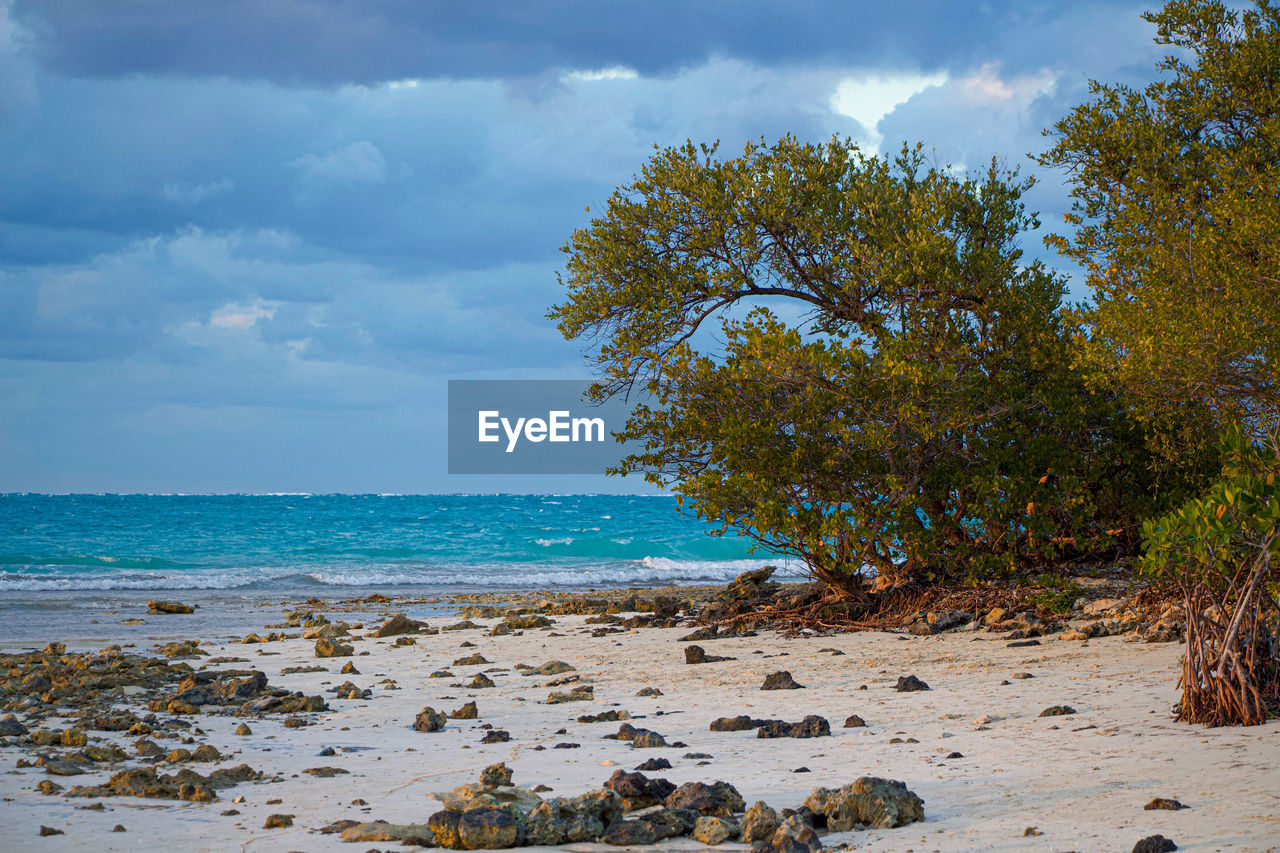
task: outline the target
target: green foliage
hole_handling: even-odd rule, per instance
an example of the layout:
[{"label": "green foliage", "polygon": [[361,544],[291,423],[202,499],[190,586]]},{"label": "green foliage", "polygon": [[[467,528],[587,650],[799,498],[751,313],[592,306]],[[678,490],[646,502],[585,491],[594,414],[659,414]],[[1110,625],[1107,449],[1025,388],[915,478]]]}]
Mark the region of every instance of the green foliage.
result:
[{"label": "green foliage", "polygon": [[1029,600],[1034,606],[1044,608],[1059,614],[1071,613],[1074,602],[1079,598],[1082,589],[1078,583],[1064,576],[1044,573],[1033,581],[1034,586],[1042,587],[1042,591],[1030,596]]},{"label": "green foliage", "polygon": [[636,179],[610,197],[605,214],[573,234],[565,248],[567,300],[549,312],[567,337],[591,340],[602,396],[645,387],[658,401],[638,409],[623,433],[645,447],[620,467],[669,488],[705,518],[804,560],[817,576],[836,584],[870,566],[892,579],[977,579],[1054,561],[1115,553],[1135,535],[1138,519],[1161,505],[1144,432],[1110,393],[1091,393],[1072,364],[1073,329],[1060,311],[1063,282],[1018,250],[1018,236],[1036,224],[1019,199],[1030,183],[992,163],[978,178],[967,178],[927,162],[918,146],[893,157],[866,158],[847,140],[813,146],[787,137],[774,144],[750,143],[740,158],[718,160],[715,147],[687,145],[657,151]]},{"label": "green foliage", "polygon": [[1191,500],[1163,516],[1146,521],[1142,528],[1145,550],[1141,568],[1150,575],[1181,581],[1204,581],[1221,589],[1261,559],[1275,566],[1266,579],[1276,594],[1275,584],[1280,581],[1280,503],[1280,450],[1274,440],[1268,444],[1252,440],[1237,427],[1229,429],[1221,438],[1222,474],[1204,496]]},{"label": "green foliage", "polygon": [[1255,438],[1265,435],[1280,418],[1280,153],[1280,10],[1269,0],[1240,13],[1215,0],[1174,0],[1145,18],[1158,26],[1157,42],[1177,49],[1159,65],[1163,78],[1141,90],[1092,82],[1090,99],[1053,126],[1054,145],[1039,162],[1065,169],[1073,186],[1072,237],[1052,237],[1050,243],[1084,267],[1094,299],[1084,318],[1090,333],[1083,343],[1085,354],[1107,380],[1136,401],[1145,415],[1195,406],[1211,415],[1219,427],[1172,437],[1186,447],[1238,420]]}]

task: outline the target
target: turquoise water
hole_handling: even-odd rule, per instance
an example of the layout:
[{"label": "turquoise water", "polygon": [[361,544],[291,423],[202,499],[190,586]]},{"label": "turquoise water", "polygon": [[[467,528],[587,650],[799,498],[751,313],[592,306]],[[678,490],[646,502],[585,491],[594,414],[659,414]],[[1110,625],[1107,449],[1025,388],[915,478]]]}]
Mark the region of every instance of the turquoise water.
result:
[{"label": "turquoise water", "polygon": [[776,556],[750,550],[749,539],[708,536],[705,523],[679,515],[673,498],[662,496],[569,495],[378,496],[370,495],[48,495],[0,494],[0,591],[101,590],[274,590],[404,587],[443,589],[545,589],[644,584],[720,582],[765,562],[780,562]]}]

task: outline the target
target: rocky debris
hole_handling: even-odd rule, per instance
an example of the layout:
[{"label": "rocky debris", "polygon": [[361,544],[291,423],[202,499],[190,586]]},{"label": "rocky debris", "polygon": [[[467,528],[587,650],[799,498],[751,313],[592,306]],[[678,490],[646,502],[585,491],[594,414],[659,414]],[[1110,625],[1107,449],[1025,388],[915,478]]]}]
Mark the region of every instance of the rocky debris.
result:
[{"label": "rocky debris", "polygon": [[589,685],[584,685],[572,688],[569,692],[551,692],[546,700],[546,704],[557,704],[575,702],[590,701],[594,701],[594,688]]},{"label": "rocky debris", "polygon": [[526,843],[533,845],[554,845],[594,841],[603,836],[607,827],[621,821],[622,811],[622,799],[616,792],[606,789],[599,789],[571,799],[558,797],[543,801],[529,813],[526,823]]},{"label": "rocky debris", "polygon": [[507,616],[501,623],[507,628],[513,631],[551,627],[555,623],[545,616],[533,614]]},{"label": "rocky debris", "polygon": [[494,729],[487,732],[482,738],[481,743],[486,744],[500,743],[509,742],[511,738],[509,732],[504,730]]},{"label": "rocky debris", "polygon": [[638,772],[630,772],[619,769],[605,783],[604,787],[617,793],[621,799],[623,812],[631,812],[663,803],[677,788],[674,784],[664,779],[651,779]]},{"label": "rocky debris", "polygon": [[617,722],[627,720],[631,718],[630,713],[625,710],[611,709],[592,715],[581,715],[575,720],[580,723],[590,723]]},{"label": "rocky debris", "polygon": [[772,719],[756,719],[746,715],[740,715],[735,717],[723,717],[713,720],[710,725],[710,731],[723,732],[745,731],[775,724],[786,725],[785,721]]},{"label": "rocky debris", "polygon": [[548,676],[561,674],[567,672],[576,671],[576,668],[564,661],[558,660],[551,660],[537,667],[523,667],[517,666],[517,669],[522,669],[523,676],[532,676],[539,675]]},{"label": "rocky debris", "polygon": [[757,733],[757,738],[808,738],[830,736],[830,726],[826,718],[818,715],[807,715],[798,723],[770,722],[758,728]]},{"label": "rocky debris", "polygon": [[791,815],[780,823],[772,836],[766,841],[759,841],[752,848],[752,853],[811,853],[822,848],[822,844],[812,826],[797,815]]},{"label": "rocky debris", "polygon": [[487,689],[495,687],[495,682],[483,673],[477,673],[472,680],[467,686],[470,689]]},{"label": "rocky debris", "polygon": [[1189,808],[1176,799],[1159,797],[1153,799],[1144,806],[1144,810],[1169,810],[1174,811]]},{"label": "rocky debris", "polygon": [[709,845],[717,845],[740,834],[739,825],[733,820],[721,817],[703,815],[697,818],[692,834],[697,841]]},{"label": "rocky debris", "polygon": [[208,652],[199,648],[199,640],[180,640],[157,646],[157,651],[168,659],[177,659],[201,656],[208,656]]},{"label": "rocky debris", "polygon": [[113,775],[105,785],[93,786],[78,786],[68,791],[68,796],[91,797],[130,796],[146,798],[208,802],[216,799],[216,790],[233,786],[245,781],[254,781],[262,778],[262,774],[245,763],[235,767],[216,770],[205,776],[188,769],[182,769],[171,775],[158,774],[155,768],[150,767],[122,770]]},{"label": "rocky debris", "polygon": [[653,697],[655,698],[664,695],[658,687],[648,686],[640,689],[635,695],[638,697]]},{"label": "rocky debris", "polygon": [[857,728],[866,726],[866,722],[859,715],[853,714],[846,718],[843,725],[844,728]]},{"label": "rocky debris", "polygon": [[350,626],[345,622],[337,622],[339,623],[326,624],[310,628],[304,631],[302,635],[304,639],[314,640],[319,639],[331,639],[350,636]]},{"label": "rocky debris", "polygon": [[415,718],[413,725],[414,730],[422,732],[437,732],[443,730],[447,724],[447,719],[444,714],[436,711],[430,707],[425,707]]},{"label": "rocky debris", "polygon": [[[609,825],[603,835],[599,840],[606,844],[624,847],[655,844],[660,841],[683,834],[683,826],[678,817],[674,820],[660,820],[658,813],[630,820],[618,820]],[[669,817],[663,813],[661,817]]]},{"label": "rocky debris", "polygon": [[480,785],[491,788],[512,786],[513,772],[503,763],[497,763],[488,766],[483,770],[479,778]]},{"label": "rocky debris", "polygon": [[332,778],[339,775],[349,775],[349,771],[342,768],[323,766],[322,767],[308,768],[301,771],[305,774],[317,778]]},{"label": "rocky debris", "polygon": [[372,690],[368,689],[362,689],[350,681],[346,681],[341,685],[332,689],[338,699],[367,700],[372,697]]},{"label": "rocky debris", "polygon": [[1069,715],[1073,715],[1077,713],[1075,709],[1066,705],[1054,705],[1043,710],[1038,717],[1049,717]]},{"label": "rocky debris", "polygon": [[804,689],[802,685],[798,684],[793,678],[789,671],[781,671],[770,674],[766,677],[760,689],[763,690]]},{"label": "rocky debris", "polygon": [[448,714],[449,718],[454,719],[478,719],[478,708],[475,701],[469,701],[456,710]]},{"label": "rocky debris", "polygon": [[190,605],[185,604],[177,601],[157,600],[147,600],[148,613],[153,614],[190,614],[194,612],[194,608]]},{"label": "rocky debris", "polygon": [[330,638],[319,638],[315,644],[315,657],[320,658],[345,657],[353,656],[354,651],[353,645],[339,643]]},{"label": "rocky debris", "polygon": [[[426,847],[436,847],[436,836],[428,824],[410,824],[398,825],[379,820],[365,823],[350,821],[341,821],[321,829],[321,833],[331,834],[332,830],[339,833],[342,840],[349,843],[389,842]],[[336,824],[346,824],[339,828]],[[330,833],[325,832],[333,828]]]},{"label": "rocky debris", "polygon": [[340,674],[346,674],[348,675],[353,674],[357,675],[361,673],[359,671],[352,662],[349,661],[344,664],[340,670]]},{"label": "rocky debris", "polygon": [[739,821],[740,832],[738,841],[749,844],[770,839],[776,831],[780,823],[778,812],[763,801],[758,801],[747,809]]},{"label": "rocky debris", "polygon": [[909,692],[926,691],[931,689],[928,684],[919,679],[914,675],[899,677],[894,689],[899,692]]},{"label": "rocky debris", "polygon": [[447,670],[436,670],[429,674],[428,678],[451,678],[455,677],[451,671]]},{"label": "rocky debris", "polygon": [[374,637],[381,638],[418,633],[421,628],[427,627],[426,623],[410,619],[404,613],[397,613],[372,633]]},{"label": "rocky debris", "polygon": [[617,733],[610,735],[605,735],[604,738],[613,740],[630,741],[633,748],[662,748],[670,746],[663,736],[651,730],[635,727],[628,723],[622,723]]},{"label": "rocky debris", "polygon": [[702,647],[695,645],[691,645],[684,648],[685,663],[691,665],[703,664],[733,660],[733,658],[713,655],[708,655]]},{"label": "rocky debris", "polygon": [[665,758],[654,757],[646,760],[636,767],[635,771],[650,772],[673,769],[673,766],[669,760]]},{"label": "rocky debris", "polygon": [[491,663],[482,655],[477,653],[456,659],[452,662],[451,666],[464,666],[485,665]]},{"label": "rocky debris", "polygon": [[838,789],[816,788],[802,805],[814,814],[826,817],[827,826],[833,831],[847,831],[859,826],[881,829],[903,826],[924,819],[923,801],[901,782],[877,777],[862,777]]},{"label": "rocky debris", "polygon": [[465,619],[460,622],[440,627],[440,631],[454,631],[474,629],[479,629],[484,626],[475,623],[468,619]]},{"label": "rocky debris", "polygon": [[1140,839],[1133,848],[1132,853],[1169,853],[1178,849],[1177,845],[1171,840],[1159,834]]},{"label": "rocky debris", "polygon": [[29,734],[29,729],[19,721],[12,713],[0,720],[0,737],[16,736],[20,736]]},{"label": "rocky debris", "polygon": [[730,818],[735,814],[745,811],[745,803],[735,787],[721,780],[710,785],[699,782],[691,782],[680,785],[665,798],[664,804],[668,809],[693,811],[700,814]]},{"label": "rocky debris", "polygon": [[293,826],[294,815],[277,813],[269,815],[264,822],[264,829],[285,828]]},{"label": "rocky debris", "polygon": [[39,835],[43,837],[61,835],[65,834],[63,830],[41,825],[39,829]]}]

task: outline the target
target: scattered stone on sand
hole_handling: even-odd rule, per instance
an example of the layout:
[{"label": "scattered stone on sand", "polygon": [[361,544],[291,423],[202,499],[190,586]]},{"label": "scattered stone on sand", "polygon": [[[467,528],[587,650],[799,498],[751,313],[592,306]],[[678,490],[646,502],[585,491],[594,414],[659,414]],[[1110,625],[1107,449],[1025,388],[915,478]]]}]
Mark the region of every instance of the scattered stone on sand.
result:
[{"label": "scattered stone on sand", "polygon": [[421,628],[426,627],[425,623],[410,619],[403,612],[394,615],[386,622],[373,632],[374,637],[381,638],[418,633]]},{"label": "scattered stone on sand", "polygon": [[1049,717],[1069,715],[1073,715],[1077,713],[1075,709],[1066,705],[1054,705],[1043,710],[1038,717]]},{"label": "scattered stone on sand", "polygon": [[651,686],[646,686],[637,691],[636,696],[639,697],[659,697],[664,695],[659,688]]},{"label": "scattered stone on sand", "polygon": [[121,824],[117,824],[113,827],[112,831],[117,833],[124,832],[128,832],[125,826]]},{"label": "scattered stone on sand", "polygon": [[305,774],[318,778],[331,778],[340,775],[349,775],[349,771],[342,768],[324,766],[322,767],[308,768],[301,771]]},{"label": "scattered stone on sand", "polygon": [[779,826],[780,818],[776,810],[763,801],[758,801],[747,809],[739,821],[740,832],[738,840],[742,843],[751,844],[758,841],[766,841],[771,838]]},{"label": "scattered stone on sand", "polygon": [[761,726],[757,731],[757,738],[808,738],[830,736],[830,726],[826,718],[819,715],[807,715],[798,723],[774,722]]},{"label": "scattered stone on sand", "polygon": [[506,764],[500,762],[486,767],[480,774],[479,781],[482,786],[491,787],[504,787],[512,785],[513,772]]},{"label": "scattered stone on sand", "polygon": [[1017,672],[1013,673],[1011,677],[1014,679],[1021,680],[1031,679],[1035,677],[1032,673],[1023,671],[1025,672]]},{"label": "scattered stone on sand", "polygon": [[159,600],[147,600],[148,613],[155,614],[190,614],[194,612],[194,607],[177,601]]},{"label": "scattered stone on sand", "polygon": [[0,720],[0,737],[16,736],[20,736],[29,734],[29,729],[19,721],[12,713]]},{"label": "scattered stone on sand", "polygon": [[676,785],[664,779],[649,778],[638,772],[629,772],[619,768],[605,783],[604,787],[618,794],[621,799],[623,812],[635,811],[663,803],[676,789]]},{"label": "scattered stone on sand", "polygon": [[680,785],[665,798],[664,804],[668,809],[679,810],[690,810],[700,814],[730,818],[735,814],[745,810],[745,803],[735,787],[728,783],[719,781],[710,785],[700,782],[691,782]]},{"label": "scattered stone on sand", "polygon": [[691,645],[684,648],[685,663],[691,665],[703,664],[733,660],[733,658],[722,656],[712,655],[708,655],[702,647],[695,645]]},{"label": "scattered stone on sand", "polygon": [[65,831],[59,829],[41,825],[39,829],[39,834],[41,837],[63,835]]},{"label": "scattered stone on sand", "polygon": [[709,845],[717,845],[739,834],[740,830],[736,822],[728,818],[704,815],[697,818],[692,835],[699,842]]},{"label": "scattered stone on sand", "polygon": [[785,721],[772,719],[758,719],[745,715],[740,715],[735,717],[723,717],[713,720],[709,726],[710,731],[725,732],[744,731],[759,728],[766,725],[781,724],[785,725]]},{"label": "scattered stone on sand", "polygon": [[475,701],[469,701],[448,715],[450,719],[478,719],[478,708]]},{"label": "scattered stone on sand", "polygon": [[330,638],[319,638],[315,644],[315,654],[317,658],[347,657],[353,655],[354,651],[353,645],[339,643]]},{"label": "scattered stone on sand", "polygon": [[766,677],[760,689],[764,690],[803,689],[803,686],[796,682],[789,671],[781,671],[770,674]]},{"label": "scattered stone on sand", "polygon": [[582,715],[576,718],[578,723],[588,723],[617,722],[627,720],[631,718],[630,714],[627,710],[610,709],[603,712],[592,715]]},{"label": "scattered stone on sand", "polygon": [[822,848],[822,844],[812,826],[797,815],[792,815],[783,820],[768,841],[759,842],[752,848],[754,853],[758,851],[784,853],[811,853]]},{"label": "scattered stone on sand", "polygon": [[435,833],[428,824],[409,824],[399,825],[379,820],[371,822],[341,821],[319,830],[325,834],[339,833],[342,840],[349,843],[392,842],[407,845],[426,847],[436,847],[437,838]]},{"label": "scattered stone on sand", "polygon": [[654,757],[646,760],[636,767],[635,770],[643,772],[651,772],[674,769],[673,766],[667,758]]},{"label": "scattered stone on sand", "polygon": [[451,678],[455,677],[451,671],[447,670],[435,670],[428,677],[433,679],[446,678]]},{"label": "scattered stone on sand", "polygon": [[566,692],[554,692],[550,693],[545,704],[557,704],[575,702],[594,701],[594,690],[593,686],[587,685],[582,685],[574,688]]},{"label": "scattered stone on sand", "polygon": [[293,825],[294,814],[285,814],[277,813],[268,816],[264,824],[265,829],[285,828]]},{"label": "scattered stone on sand", "polygon": [[483,673],[477,673],[472,680],[467,686],[470,689],[487,689],[495,687],[495,682]]},{"label": "scattered stone on sand", "polygon": [[913,674],[908,676],[899,677],[894,689],[899,692],[909,692],[926,691],[931,689],[928,684],[921,680]]},{"label": "scattered stone on sand", "polygon": [[486,744],[509,742],[511,738],[509,732],[504,730],[494,729],[487,732],[482,738],[481,743]]},{"label": "scattered stone on sand", "polygon": [[844,728],[857,728],[866,726],[864,719],[858,715],[854,714],[847,717],[843,725]]},{"label": "scattered stone on sand", "polygon": [[460,622],[440,627],[440,631],[456,631],[482,628],[483,626],[477,624],[470,620],[462,620]]},{"label": "scattered stone on sand", "polygon": [[544,801],[529,813],[526,823],[526,844],[554,845],[595,841],[603,836],[607,827],[621,822],[622,800],[616,792],[606,789],[598,789],[574,798],[555,797]]},{"label": "scattered stone on sand", "polygon": [[1131,853],[1169,853],[1178,849],[1177,845],[1171,840],[1159,834],[1157,834],[1142,839],[1136,843]]},{"label": "scattered stone on sand", "polygon": [[491,662],[482,655],[477,653],[456,659],[452,662],[452,666],[465,666],[486,665]]},{"label": "scattered stone on sand", "polygon": [[1159,797],[1153,799],[1144,806],[1144,810],[1169,810],[1174,811],[1189,808],[1176,799]]},{"label": "scattered stone on sand", "polygon": [[447,719],[444,714],[436,711],[430,707],[425,707],[416,717],[413,723],[414,730],[422,732],[437,732],[443,730],[447,724]]},{"label": "scattered stone on sand", "polygon": [[360,674],[359,670],[355,666],[352,662],[349,661],[344,664],[340,670],[340,674]]},{"label": "scattered stone on sand", "polygon": [[813,814],[825,816],[828,828],[836,832],[847,831],[859,826],[883,830],[924,820],[923,801],[901,782],[877,777],[861,777],[852,783],[837,789],[816,788],[804,802],[803,807],[809,809]]},{"label": "scattered stone on sand", "polygon": [[651,730],[635,727],[628,723],[621,723],[618,732],[611,735],[605,735],[604,738],[613,740],[630,741],[633,748],[658,748],[670,746],[663,736]]},{"label": "scattered stone on sand", "polygon": [[259,780],[263,775],[245,763],[232,768],[217,769],[205,776],[188,769],[182,769],[172,775],[161,775],[152,767],[142,767],[123,770],[113,775],[106,784],[95,786],[79,786],[70,790],[67,796],[94,797],[125,796],[198,802],[210,802],[217,799],[216,790],[233,786],[242,782]]},{"label": "scattered stone on sand", "polygon": [[564,661],[560,660],[550,660],[537,667],[530,667],[523,670],[522,674],[525,676],[533,676],[537,675],[548,676],[561,674],[567,672],[576,671],[576,668]]}]

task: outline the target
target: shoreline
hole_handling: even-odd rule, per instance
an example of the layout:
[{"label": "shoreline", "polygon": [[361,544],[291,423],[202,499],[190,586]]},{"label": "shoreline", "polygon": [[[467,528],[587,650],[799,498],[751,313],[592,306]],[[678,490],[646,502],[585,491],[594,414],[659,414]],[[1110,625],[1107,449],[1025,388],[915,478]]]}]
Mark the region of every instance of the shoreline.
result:
[{"label": "shoreline", "polygon": [[[124,760],[82,763],[76,776],[62,776],[16,762],[73,757],[88,747],[31,745],[0,737],[0,756],[12,771],[0,776],[0,846],[17,849],[348,851],[418,849],[388,841],[351,843],[319,830],[340,820],[422,824],[443,806],[428,794],[475,782],[486,766],[505,761],[517,786],[549,785],[541,797],[578,796],[650,758],[668,759],[673,769],[645,773],[674,783],[724,781],[736,786],[748,806],[760,799],[776,809],[797,808],[817,786],[838,787],[866,775],[900,780],[924,801],[924,821],[900,827],[825,834],[827,848],[847,843],[860,850],[1126,850],[1157,831],[1187,850],[1266,851],[1280,833],[1280,721],[1252,729],[1205,729],[1171,722],[1181,644],[1132,642],[1120,635],[1080,641],[1045,635],[1039,645],[1008,647],[1008,637],[983,628],[926,636],[874,631],[784,636],[772,629],[698,642],[708,655],[729,659],[693,666],[684,661],[691,627],[629,627],[635,613],[548,615],[551,624],[492,635],[501,614],[540,599],[573,597],[531,592],[512,608],[496,607],[496,592],[448,603],[420,598],[335,596],[307,607],[351,628],[333,641],[352,646],[350,657],[317,658],[315,638],[244,644],[230,626],[198,633],[203,614],[147,616],[142,633],[196,639],[206,655],[160,659],[204,673],[260,670],[270,686],[320,697],[330,710],[242,714],[238,704],[160,708],[150,735],[84,727],[107,711],[148,715],[141,703],[173,694],[174,683],[147,692],[106,690],[95,700],[72,692],[52,703],[26,703],[10,678],[0,695],[6,710],[33,732],[81,728],[89,746],[121,749]],[[209,775],[244,764],[265,775],[217,791],[213,803],[124,796],[67,797],[72,787],[100,785],[127,766]],[[796,722],[810,713],[828,719],[830,736],[760,739],[751,731],[711,731],[712,720],[740,715]],[[607,738],[621,723],[581,723],[577,717],[627,710],[631,723],[688,747],[641,749]],[[388,617],[430,605],[448,613],[426,619],[432,631],[469,619],[478,627],[375,638],[369,634]],[[241,615],[260,635],[321,630],[324,626],[276,628],[301,602],[273,595]],[[411,726],[423,707],[449,712],[476,701],[478,719],[449,719],[441,732],[416,732]],[[205,744],[219,751],[218,761],[166,760],[164,754]],[[788,670],[804,689],[760,691],[765,675]],[[1146,812],[1142,806],[1156,797],[1179,799],[1188,809]],[[634,850],[708,849],[686,837]],[[896,679],[912,674],[931,686],[929,691],[897,692]],[[547,704],[549,694],[592,687],[583,701]],[[522,674],[549,661],[565,661],[572,669],[557,675]],[[371,698],[339,698],[331,691],[349,680]],[[510,733],[507,742],[481,744],[487,726]],[[266,829],[271,814],[293,814],[291,827]],[[124,653],[156,655],[148,635]],[[160,745],[162,756],[136,754],[140,739]],[[720,588],[674,587],[642,592],[708,593]],[[542,849],[618,850],[597,842]],[[1069,705],[1072,715],[1041,718],[1043,709]],[[624,599],[640,590],[602,590],[599,595]],[[65,790],[45,795],[36,787],[47,780]],[[842,728],[853,713],[865,719],[865,727]],[[662,696],[637,697],[643,687],[658,687]],[[473,686],[482,672],[495,686]],[[40,837],[41,825],[65,834]],[[457,663],[475,653],[486,663]],[[146,611],[140,598],[129,615]],[[244,723],[253,734],[233,734]]]}]

